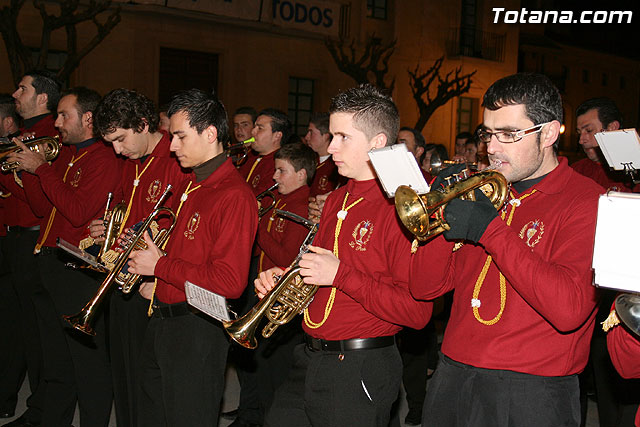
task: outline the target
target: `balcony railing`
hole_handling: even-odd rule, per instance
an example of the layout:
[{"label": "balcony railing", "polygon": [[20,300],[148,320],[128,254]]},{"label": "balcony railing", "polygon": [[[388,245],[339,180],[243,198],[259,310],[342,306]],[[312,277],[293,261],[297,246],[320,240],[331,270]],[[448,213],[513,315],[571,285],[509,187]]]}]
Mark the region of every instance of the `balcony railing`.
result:
[{"label": "balcony railing", "polygon": [[505,55],[506,35],[501,35],[482,31],[474,28],[461,27],[451,28],[447,40],[447,52],[449,56],[465,56],[479,58],[494,61],[503,62]]}]

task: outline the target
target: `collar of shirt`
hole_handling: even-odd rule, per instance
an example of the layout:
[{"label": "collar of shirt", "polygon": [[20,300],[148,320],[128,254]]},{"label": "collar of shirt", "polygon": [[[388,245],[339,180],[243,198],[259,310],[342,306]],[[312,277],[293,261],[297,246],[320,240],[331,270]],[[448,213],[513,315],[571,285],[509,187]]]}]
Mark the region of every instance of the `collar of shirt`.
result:
[{"label": "collar of shirt", "polygon": [[198,166],[192,169],[196,177],[196,182],[202,182],[210,176],[224,163],[227,158],[226,154],[227,153],[223,152],[218,155]]},{"label": "collar of shirt", "polygon": [[357,181],[351,178],[346,185],[346,190],[354,197],[361,197],[368,201],[377,201],[385,199],[385,195],[383,192],[377,179],[374,178],[369,180]]},{"label": "collar of shirt", "polygon": [[27,131],[30,129],[41,120],[45,118],[46,117],[52,115],[49,113],[45,113],[47,114],[43,114],[29,118],[30,119],[25,119],[23,123],[23,128]]},{"label": "collar of shirt", "polygon": [[99,141],[99,139],[97,138],[91,138],[77,144],[72,144],[76,146],[77,151],[79,151],[88,147]]},{"label": "collar of shirt", "polygon": [[[534,184],[523,191],[526,191],[530,188],[535,188],[537,191],[548,194],[556,194],[562,191],[566,186],[571,174],[572,170],[568,165],[567,157],[558,157],[559,164],[552,171],[545,175],[541,181]],[[520,194],[515,187],[514,188],[516,193]]]}]

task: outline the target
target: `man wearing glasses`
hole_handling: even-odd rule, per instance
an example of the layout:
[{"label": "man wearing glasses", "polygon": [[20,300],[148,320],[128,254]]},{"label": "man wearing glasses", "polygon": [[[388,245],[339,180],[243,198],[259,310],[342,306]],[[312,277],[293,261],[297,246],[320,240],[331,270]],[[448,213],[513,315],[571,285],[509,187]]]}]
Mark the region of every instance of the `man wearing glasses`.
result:
[{"label": "man wearing glasses", "polygon": [[[453,199],[445,208],[445,218],[451,229],[419,249],[412,261],[410,290],[417,299],[432,299],[455,288],[451,317],[445,332],[440,363],[429,386],[423,412],[423,424],[433,426],[578,426],[580,422],[578,374],[586,366],[594,320],[597,293],[591,283],[591,261],[598,197],[603,188],[569,168],[566,158],[557,157],[555,147],[562,119],[562,102],[558,91],[546,76],[533,74],[515,74],[495,82],[483,97],[484,119],[477,136],[486,143],[490,162],[510,182],[509,201],[498,212],[484,195],[477,194],[477,201]],[[463,242],[462,248],[453,251],[454,242]]]}]

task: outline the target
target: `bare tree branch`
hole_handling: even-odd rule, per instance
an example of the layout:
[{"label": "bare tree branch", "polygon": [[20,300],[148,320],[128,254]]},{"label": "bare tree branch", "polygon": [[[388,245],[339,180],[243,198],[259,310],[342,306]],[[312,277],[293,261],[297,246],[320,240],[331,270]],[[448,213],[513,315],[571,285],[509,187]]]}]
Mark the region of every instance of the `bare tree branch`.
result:
[{"label": "bare tree branch", "polygon": [[373,34],[367,38],[362,54],[358,58],[355,40],[353,40],[349,43],[344,38],[337,41],[329,39],[326,40],[325,44],[339,70],[351,77],[359,84],[366,83],[372,84],[391,93],[395,84],[395,78],[387,85],[385,78],[389,70],[388,62],[395,49],[396,39],[388,44],[382,44]]},{"label": "bare tree branch", "polygon": [[[435,111],[454,97],[459,96],[469,91],[472,81],[472,76],[478,71],[476,70],[468,74],[462,74],[462,67],[458,67],[453,71],[448,72],[443,78],[440,73],[441,68],[444,60],[444,56],[437,59],[429,69],[422,73],[419,72],[419,63],[413,71],[408,69],[410,87],[419,111],[419,116],[414,128],[421,131]],[[437,79],[437,88],[432,96],[431,92],[431,86]]]},{"label": "bare tree branch", "polygon": [[[14,81],[17,84],[22,75],[29,69],[34,67],[45,68],[47,64],[50,48],[51,34],[55,31],[65,28],[67,57],[62,67],[58,72],[58,77],[65,82],[78,66],[81,60],[103,40],[120,21],[120,5],[112,10],[101,23],[98,17],[110,9],[112,0],[90,0],[88,5],[81,5],[79,0],[60,0],[52,7],[52,3],[41,0],[32,0],[33,5],[39,13],[43,24],[37,61],[34,65],[30,49],[24,45],[17,30],[17,19],[25,0],[11,0],[11,4],[0,9],[0,28],[8,55]],[[82,47],[78,47],[77,25],[90,20],[96,26],[96,35],[87,42]]]}]

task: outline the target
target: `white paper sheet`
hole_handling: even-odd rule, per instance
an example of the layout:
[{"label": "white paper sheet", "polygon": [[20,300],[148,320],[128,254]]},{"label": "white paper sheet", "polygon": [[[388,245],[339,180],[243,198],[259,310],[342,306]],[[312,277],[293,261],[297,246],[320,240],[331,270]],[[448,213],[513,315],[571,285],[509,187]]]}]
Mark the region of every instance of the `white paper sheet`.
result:
[{"label": "white paper sheet", "polygon": [[401,185],[405,185],[409,186],[419,194],[423,194],[429,192],[429,186],[421,172],[418,164],[413,154],[408,151],[405,144],[396,144],[394,145],[385,147],[369,152],[369,157],[388,197],[394,197],[396,189]]},{"label": "white paper sheet", "polygon": [[615,170],[625,170],[625,164],[635,169],[640,169],[640,140],[635,129],[626,129],[622,130],[598,132],[594,135],[609,166]]},{"label": "white paper sheet", "polygon": [[185,292],[188,305],[189,304],[206,314],[220,321],[229,321],[231,320],[228,309],[227,310],[226,298],[211,291],[198,286],[188,281],[185,281]]}]

